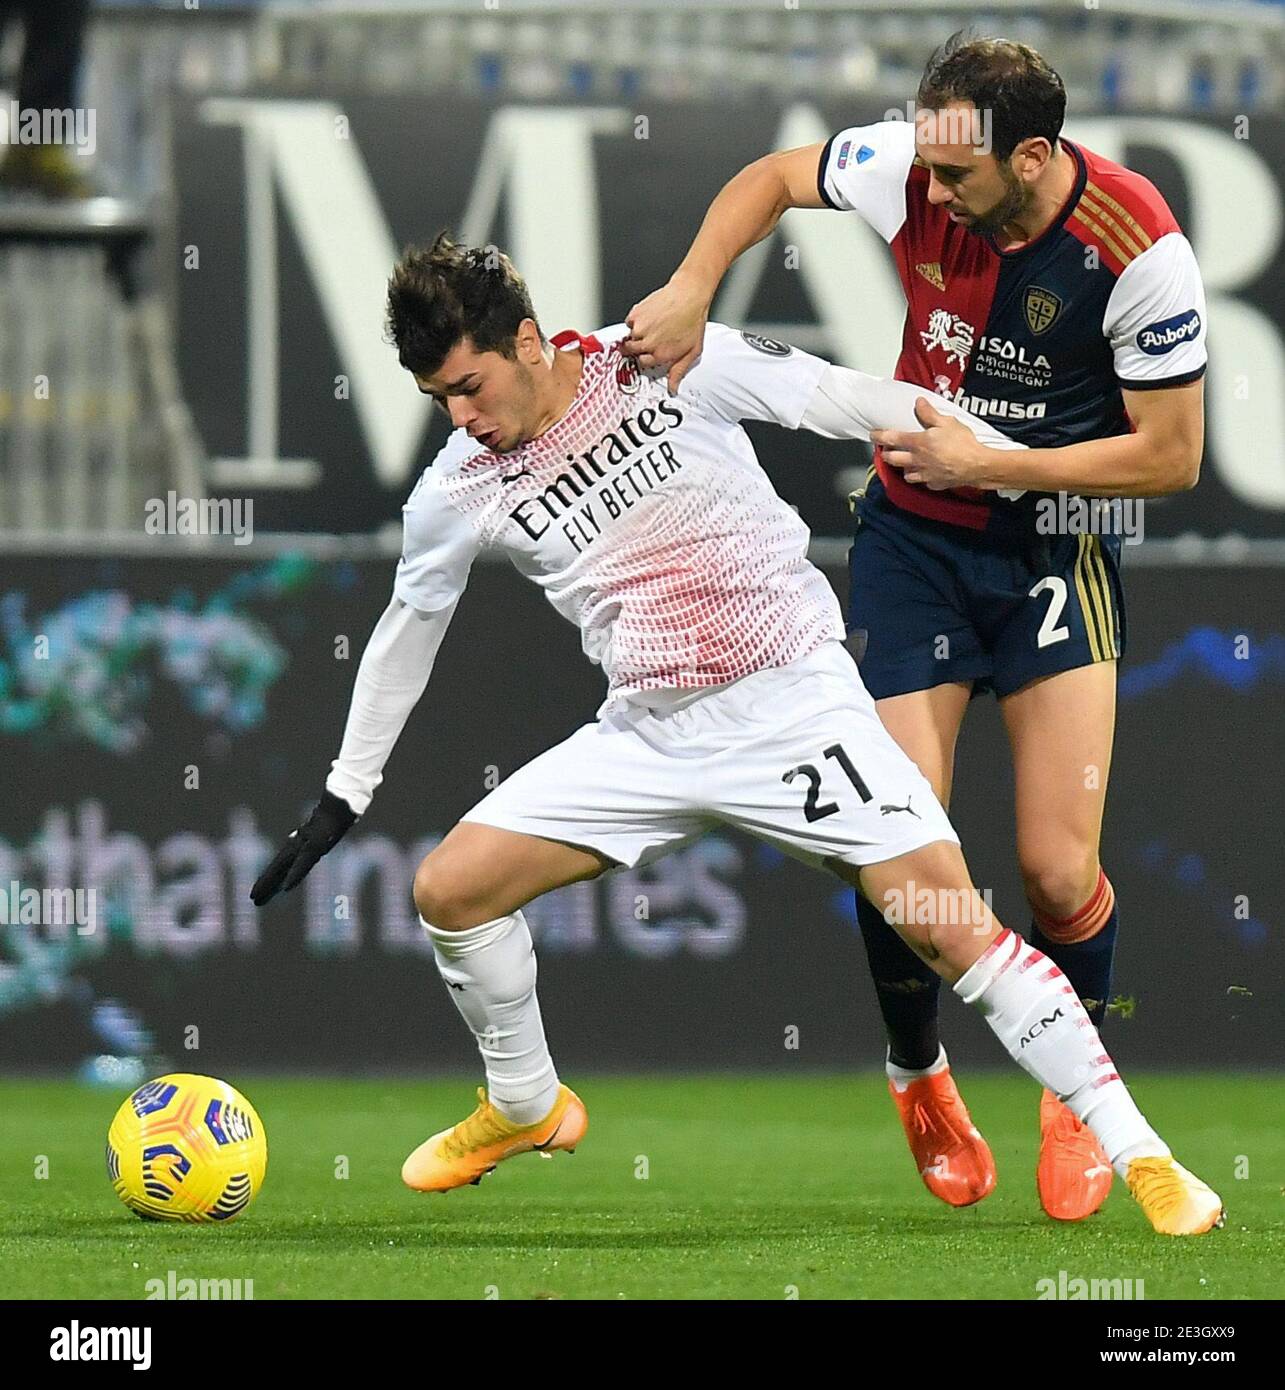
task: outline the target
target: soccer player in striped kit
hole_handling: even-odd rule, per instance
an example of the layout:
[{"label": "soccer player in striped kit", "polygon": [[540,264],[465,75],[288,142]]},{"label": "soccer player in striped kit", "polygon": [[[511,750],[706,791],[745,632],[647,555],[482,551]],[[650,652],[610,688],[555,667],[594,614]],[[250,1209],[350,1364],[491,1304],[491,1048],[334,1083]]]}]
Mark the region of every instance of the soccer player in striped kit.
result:
[{"label": "soccer player in striped kit", "polygon": [[[740,421],[751,418],[844,440],[911,425],[920,390],[833,366],[780,342],[709,324],[702,358],[675,395],[620,351],[626,325],[544,339],[521,276],[493,247],[469,251],[444,238],[401,259],[389,287],[389,326],[403,366],[449,413],[455,428],[404,506],[404,542],[391,600],[364,650],[342,743],[319,804],[252,887],[256,905],[295,885],[367,809],[392,749],[423,689],[478,551],[500,551],[580,630],[584,651],[609,677],[600,716],[511,775],[472,809],[419,866],[413,894],[451,1000],[477,1040],[488,1079],[473,1115],[425,1140],[404,1162],[403,1181],[417,1191],[443,1191],[479,1180],[502,1160],[530,1151],[574,1150],[588,1128],[584,1102],[557,1077],[536,998],[536,956],[521,907],[556,887],[659,858],[717,826],[734,826],[842,879],[887,909],[904,941],[982,1015],[1013,1058],[1090,1128],[1159,1233],[1201,1235],[1223,1219],[1219,1196],[1179,1164],[1139,1112],[1067,978],[1046,956],[1000,925],[971,884],[955,833],[924,777],[884,728],[845,648],[840,608],[823,575],[807,561],[808,529],[770,486]],[[941,412],[998,450],[1021,448],[943,399]],[[510,694],[515,712],[541,692],[525,688],[518,650]]]},{"label": "soccer player in striped kit", "polygon": [[[1031,447],[1021,453],[994,451],[928,403],[917,410],[921,431],[875,431],[875,465],[855,503],[848,626],[868,634],[861,672],[885,724],[948,805],[957,735],[970,698],[987,690],[996,694],[1014,754],[1018,856],[1033,916],[1030,941],[1059,964],[1100,1025],[1110,997],[1118,910],[1098,849],[1114,730],[1116,667],[1125,638],[1118,535],[1095,524],[1056,534],[1040,520],[1057,514],[1057,494],[1110,498],[1159,496],[1194,486],[1202,454],[1206,303],[1192,249],[1158,191],[1144,178],[1060,136],[1066,103],[1063,82],[1038,53],[1020,43],[955,36],[932,56],[919,88],[917,119],[844,129],[824,143],[768,156],[743,169],[717,196],[685,261],[667,285],[633,308],[625,349],[678,384],[697,354],[712,295],[733,259],[768,234],[787,207],[827,209],[859,215],[889,243],[908,306],[896,376],[944,395]],[[938,980],[858,893],[858,915],[889,1038],[888,1081],[921,1175],[933,1194],[958,1207],[983,1199],[996,1183],[993,1158],[959,1097],[937,1029]],[[1056,1219],[1081,1220],[1102,1205],[1112,1184],[1111,1168],[1094,1137],[1049,1090],[1042,1096],[1037,1184],[1043,1208]],[[1061,516],[1089,515],[1063,504]]]}]

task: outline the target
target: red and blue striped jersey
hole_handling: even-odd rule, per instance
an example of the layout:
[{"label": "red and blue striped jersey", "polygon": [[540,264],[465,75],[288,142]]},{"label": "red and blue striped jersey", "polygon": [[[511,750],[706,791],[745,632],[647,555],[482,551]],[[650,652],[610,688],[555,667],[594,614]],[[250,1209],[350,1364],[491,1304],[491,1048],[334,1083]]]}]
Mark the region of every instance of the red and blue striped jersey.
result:
[{"label": "red and blue striped jersey", "polygon": [[[928,202],[929,170],[916,158],[914,125],[893,121],[842,130],[825,145],[818,171],[819,193],[832,209],[857,212],[889,243],[908,305],[896,377],[943,394],[1030,447],[1054,447],[1127,433],[1131,428],[1121,391],[1175,387],[1201,378],[1206,368],[1206,306],[1195,255],[1160,193],[1146,178],[1063,138],[1078,171],[1071,192],[1052,224],[1033,241],[1009,251],[951,221],[943,207]],[[1021,522],[1034,497],[1014,503],[975,488],[938,492],[907,482],[876,453],[876,465],[890,501],[916,514],[979,530]]]}]

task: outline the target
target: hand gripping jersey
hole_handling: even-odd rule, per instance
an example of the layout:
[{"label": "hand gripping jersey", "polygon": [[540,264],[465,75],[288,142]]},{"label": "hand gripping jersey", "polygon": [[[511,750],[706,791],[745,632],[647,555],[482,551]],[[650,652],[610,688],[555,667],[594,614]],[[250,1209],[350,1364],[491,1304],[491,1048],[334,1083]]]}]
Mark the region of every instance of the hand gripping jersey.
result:
[{"label": "hand gripping jersey", "polygon": [[[826,144],[818,171],[819,194],[834,209],[856,211],[890,244],[908,305],[896,378],[932,388],[1030,447],[1055,447],[1130,431],[1121,392],[1177,386],[1199,379],[1206,367],[1204,294],[1194,254],[1161,196],[1147,179],[1066,140],[1061,141],[1078,171],[1070,195],[1051,226],[1033,242],[1011,251],[998,251],[992,241],[951,222],[944,209],[928,203],[929,170],[916,159],[914,125],[893,121],[841,131]],[[1004,522],[1010,504],[973,488],[937,493],[907,482],[876,453],[876,465],[890,501],[919,515],[978,529]],[[1034,505],[1029,494],[1018,512]]]},{"label": "hand gripping jersey", "polygon": [[585,337],[565,332],[552,340],[556,348],[583,351],[582,376],[570,408],[544,435],[506,454],[491,453],[457,429],[422,475],[404,509],[404,549],[393,588],[398,599],[430,613],[451,607],[464,588],[472,559],[482,548],[502,549],[520,572],[540,586],[555,609],[581,629],[584,652],[608,674],[609,698],[652,688],[694,689],[725,684],[761,669],[785,665],[844,633],[839,606],[825,577],[806,560],[809,530],[775,492],[738,421],[751,418],[797,428],[828,364],[799,350],[710,323],[700,361],[675,395],[620,353],[624,324]]}]

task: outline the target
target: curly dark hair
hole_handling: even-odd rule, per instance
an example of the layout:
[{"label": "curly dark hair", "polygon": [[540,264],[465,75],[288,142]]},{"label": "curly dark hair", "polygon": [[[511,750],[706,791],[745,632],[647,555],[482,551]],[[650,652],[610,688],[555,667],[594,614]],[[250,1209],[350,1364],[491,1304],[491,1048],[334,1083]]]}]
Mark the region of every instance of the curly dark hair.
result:
[{"label": "curly dark hair", "polygon": [[397,348],[400,365],[420,377],[432,376],[459,341],[469,338],[477,352],[496,351],[510,359],[516,358],[516,332],[524,319],[536,319],[527,285],[508,257],[493,246],[471,248],[458,243],[443,230],[429,247],[407,247],[388,281],[386,326],[388,340]]},{"label": "curly dark hair", "polygon": [[1061,78],[1038,52],[1027,45],[1002,39],[971,36],[965,29],[953,34],[929,59],[916,95],[920,108],[942,110],[950,100],[971,102],[976,110],[991,112],[992,150],[997,159],[1007,159],[1020,141],[1033,137],[1045,137],[1055,149],[1066,112],[1066,90]]}]

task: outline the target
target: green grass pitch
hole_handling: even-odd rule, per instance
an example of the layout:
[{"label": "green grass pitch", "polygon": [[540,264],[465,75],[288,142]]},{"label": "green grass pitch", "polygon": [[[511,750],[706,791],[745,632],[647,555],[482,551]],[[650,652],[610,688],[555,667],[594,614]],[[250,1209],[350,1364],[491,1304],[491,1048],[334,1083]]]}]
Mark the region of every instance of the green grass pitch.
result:
[{"label": "green grass pitch", "polygon": [[[918,1181],[880,1076],[569,1078],[588,1105],[591,1130],[575,1155],[526,1155],[506,1163],[481,1183],[443,1196],[411,1194],[399,1184],[400,1161],[421,1139],[473,1109],[468,1081],[301,1080],[231,1076],[263,1116],[269,1140],[268,1178],[255,1205],[228,1227],[141,1223],[117,1203],[102,1156],[107,1126],[121,1096],[60,1082],[0,1080],[0,1286],[7,1298],[143,1298],[150,1278],[252,1279],[254,1299],[311,1298],[754,1298],[1035,1298],[1040,1278],[1141,1278],[1147,1298],[1278,1298],[1284,1257],[1285,1079],[1249,1075],[1147,1076],[1132,1081],[1141,1104],[1183,1162],[1221,1191],[1230,1213],[1224,1230],[1186,1242],[1155,1236],[1119,1181],[1102,1213],[1080,1225],[1059,1226],[1040,1214],[1033,1185],[1038,1089],[1021,1077],[961,1076],[973,1116],[995,1150],[1000,1185],[980,1206],[954,1212],[932,1199]],[[35,1178],[40,1154],[47,1157],[48,1177]],[[342,1155],[350,1176],[335,1176]]]}]

